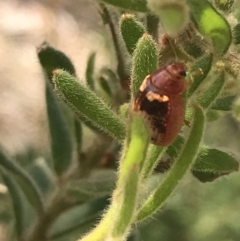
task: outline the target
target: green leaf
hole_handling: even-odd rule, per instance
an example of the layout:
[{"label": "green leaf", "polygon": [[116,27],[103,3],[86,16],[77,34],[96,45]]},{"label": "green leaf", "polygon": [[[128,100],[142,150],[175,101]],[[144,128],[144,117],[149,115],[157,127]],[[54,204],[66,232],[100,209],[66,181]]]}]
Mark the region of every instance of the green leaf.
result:
[{"label": "green leaf", "polygon": [[38,186],[41,193],[44,198],[48,197],[49,194],[54,190],[56,183],[56,177],[54,172],[50,168],[47,163],[42,157],[39,157],[33,161],[27,168],[28,173],[29,173],[34,180]]},{"label": "green leaf", "polygon": [[9,193],[11,197],[13,208],[15,219],[15,227],[17,234],[18,238],[20,238],[24,230],[24,216],[26,215],[24,212],[24,206],[22,196],[23,194],[20,192],[19,187],[15,181],[8,175],[3,171],[1,171],[1,175],[5,185],[7,186]]},{"label": "green leaf", "polygon": [[78,202],[84,202],[93,199],[107,196],[111,196],[110,195],[114,189],[116,181],[116,175],[114,171],[112,170],[100,170],[91,174],[87,179],[75,180],[71,181],[67,183],[65,191],[67,196],[77,201]]},{"label": "green leaf", "polygon": [[76,118],[74,120],[75,134],[76,138],[77,148],[78,153],[80,153],[82,148],[83,140],[82,141],[83,135],[83,131],[81,122]]},{"label": "green leaf", "polygon": [[231,30],[229,25],[225,18],[221,14],[216,11],[209,1],[205,0],[198,1],[194,0],[186,0],[190,8],[193,20],[197,28],[202,35],[206,37],[206,39],[211,39],[214,49],[214,53],[219,56],[224,55],[227,51],[231,43],[232,39]]},{"label": "green leaf", "polygon": [[73,151],[71,135],[68,129],[66,121],[62,113],[59,105],[55,96],[55,93],[53,92],[49,83],[46,83],[46,94],[47,110],[51,140],[51,146],[52,154],[54,162],[54,168],[58,176],[62,175],[63,173],[67,171],[71,163],[72,159],[72,155]]},{"label": "green leaf", "polygon": [[128,10],[140,12],[146,12],[148,11],[147,6],[146,0],[103,0],[101,1],[112,5],[116,7],[124,8]]},{"label": "green leaf", "polygon": [[211,105],[211,109],[224,111],[228,111],[232,110],[232,107],[234,100],[235,102],[236,96],[226,96],[224,97],[219,98]]},{"label": "green leaf", "polygon": [[133,64],[132,68],[131,85],[131,91],[132,97],[135,97],[142,83],[146,76],[150,74],[157,69],[158,65],[158,51],[157,46],[155,42],[151,36],[147,34],[144,34],[139,40],[133,54]]},{"label": "green leaf", "polygon": [[110,87],[108,82],[106,78],[102,76],[103,77],[99,77],[99,84],[101,88],[104,93],[103,92],[103,97],[106,96],[107,96],[107,100],[108,99],[112,96],[112,92],[111,87]]},{"label": "green leaf", "polygon": [[88,121],[92,122],[95,126],[111,135],[116,138],[120,140],[125,137],[125,125],[119,117],[98,97],[90,90],[82,84],[77,81],[78,80],[66,72],[61,70],[55,70],[53,80],[55,84],[56,91],[63,100],[73,109],[76,114],[82,118],[86,118]]},{"label": "green leaf", "polygon": [[215,110],[211,109],[208,109],[207,113],[206,114],[206,121],[209,122],[216,121],[221,116],[219,112]]},{"label": "green leaf", "polygon": [[[72,142],[70,134],[66,124],[66,121],[61,111],[61,109],[54,94],[51,89],[50,85],[46,82],[46,93],[47,111],[49,123],[51,139],[51,145],[55,171],[59,175],[63,174],[67,170],[71,163],[72,155]],[[62,52],[52,47],[45,41],[38,49],[38,56],[40,63],[42,67],[46,73],[50,82],[52,83],[53,71],[60,68],[65,70],[74,75],[76,74],[75,69],[70,59]]]},{"label": "green leaf", "polygon": [[20,186],[26,197],[38,213],[40,216],[43,212],[44,208],[42,197],[40,193],[38,188],[35,183],[27,173],[20,167],[9,158],[3,151],[4,150],[0,150],[0,168],[4,168],[3,169],[8,171],[12,177]]},{"label": "green leaf", "polygon": [[216,149],[206,148],[202,148],[198,155],[197,159],[196,160],[192,169],[194,170],[198,170],[213,172],[227,172],[238,171],[239,167],[239,163],[238,162],[233,156],[223,151]]},{"label": "green leaf", "polygon": [[195,58],[198,58],[202,56],[204,52],[200,45],[199,45],[195,42],[189,42],[185,41],[187,42],[183,42],[183,46],[184,50],[185,51],[190,55]]},{"label": "green leaf", "polygon": [[[99,75],[102,76],[108,80],[109,83],[111,81],[112,84],[115,85],[119,83],[120,82],[118,77],[116,73],[112,70],[106,67],[103,67],[100,71]],[[115,86],[114,86],[115,88],[117,87]]]},{"label": "green leaf", "polygon": [[[196,61],[190,71],[190,77],[192,73],[193,74],[192,77],[194,81],[188,91],[188,97],[190,97],[196,90],[207,76],[212,66],[213,56],[212,54],[200,58],[198,61]],[[201,73],[196,73],[200,71],[198,70],[201,70]]]},{"label": "green leaf", "polygon": [[212,181],[221,176],[226,175],[239,170],[239,162],[231,155],[218,149],[202,148],[192,168],[192,172],[194,176],[202,182],[207,182]]},{"label": "green leaf", "polygon": [[53,70],[58,69],[63,69],[69,72],[70,74],[75,75],[75,69],[70,59],[62,52],[52,47],[46,42],[45,42],[40,46],[38,48],[38,56],[40,63],[42,67],[46,73],[50,81],[51,81],[53,74]]},{"label": "green leaf", "polygon": [[138,41],[146,31],[144,26],[143,26],[141,22],[137,21],[134,15],[130,14],[123,14],[121,17],[119,25],[121,33],[127,49],[130,54],[132,54],[135,48]]},{"label": "green leaf", "polygon": [[123,91],[124,85],[126,82],[125,78],[124,81],[120,83],[119,77],[117,75],[114,71],[108,68],[104,67],[99,71],[98,76],[98,80],[99,80],[98,84],[100,88],[100,94],[103,100],[109,103],[113,106],[118,106],[122,104],[126,99],[126,93]]},{"label": "green leaf", "polygon": [[219,94],[223,87],[225,82],[225,73],[223,72],[217,76],[215,80],[211,85],[197,100],[197,101],[204,109],[209,107],[211,104],[216,98]]},{"label": "green leaf", "polygon": [[148,6],[151,11],[159,17],[162,25],[167,34],[173,37],[175,36],[185,28],[189,22],[189,9],[185,1],[181,1],[175,0],[177,1],[161,0],[162,1],[156,0],[148,0]]},{"label": "green leaf", "polygon": [[95,84],[94,75],[95,61],[96,53],[94,52],[93,54],[92,52],[88,58],[86,72],[85,74],[86,78],[86,82],[90,89],[94,90],[95,88]]},{"label": "green leaf", "polygon": [[32,163],[34,159],[36,159],[39,155],[38,151],[36,149],[35,151],[33,147],[26,147],[26,149],[20,152],[17,152],[13,157],[12,155],[12,159],[16,160],[18,164],[22,167],[26,167]]},{"label": "green leaf", "polygon": [[137,222],[153,215],[160,208],[163,203],[169,196],[173,191],[188,169],[191,164],[194,160],[198,151],[199,146],[201,142],[203,133],[205,120],[204,119],[204,115],[202,109],[196,106],[195,109],[195,115],[194,120],[190,134],[181,153],[178,158],[174,163],[172,167],[160,185],[151,193],[147,199],[139,209],[137,217]]},{"label": "green leaf", "polygon": [[226,174],[215,173],[211,172],[203,172],[196,170],[192,170],[192,172],[193,176],[199,180],[199,181],[204,183],[207,182],[211,182],[215,180],[216,179],[221,176],[226,175]]}]

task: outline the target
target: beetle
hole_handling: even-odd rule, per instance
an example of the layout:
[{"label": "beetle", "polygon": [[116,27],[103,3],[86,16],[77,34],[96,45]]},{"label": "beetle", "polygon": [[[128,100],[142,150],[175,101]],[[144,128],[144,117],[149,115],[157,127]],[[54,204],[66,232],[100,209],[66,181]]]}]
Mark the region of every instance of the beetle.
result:
[{"label": "beetle", "polygon": [[187,87],[186,76],[186,67],[184,63],[178,62],[173,62],[173,63],[165,65],[146,77],[143,81],[133,103],[133,111],[139,112],[143,117],[147,124],[150,130],[151,142],[156,145],[167,146],[173,141],[180,131],[184,120],[186,105],[186,100],[183,95],[183,94]]}]

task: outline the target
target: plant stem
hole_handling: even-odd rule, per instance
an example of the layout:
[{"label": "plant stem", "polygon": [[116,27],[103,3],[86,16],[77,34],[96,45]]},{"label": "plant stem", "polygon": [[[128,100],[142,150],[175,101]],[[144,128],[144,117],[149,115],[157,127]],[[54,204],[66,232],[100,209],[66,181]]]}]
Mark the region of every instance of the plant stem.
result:
[{"label": "plant stem", "polygon": [[135,215],[135,210],[137,202],[137,197],[139,184],[141,177],[141,168],[145,160],[145,158],[149,141],[149,135],[144,122],[141,117],[136,114],[132,115],[131,131],[129,134],[129,138],[124,155],[120,163],[120,170],[119,177],[117,185],[117,192],[122,193],[122,197],[118,197],[118,201],[120,201],[119,209],[116,217],[117,217],[115,222],[112,228],[112,237],[120,240],[127,236],[126,234],[130,227],[132,220]]},{"label": "plant stem", "polygon": [[77,240],[80,241],[101,241],[105,240],[105,238],[110,228],[114,214],[117,207],[112,203],[108,210],[104,215],[103,219],[101,221],[91,232],[81,239]]},{"label": "plant stem", "polygon": [[104,4],[100,4],[100,6],[104,14],[107,21],[106,21],[109,26],[110,32],[112,37],[115,50],[117,58],[118,65],[117,66],[117,72],[121,82],[124,81],[127,76],[125,72],[125,65],[120,46],[118,37],[116,32],[115,27],[109,12],[107,8],[106,8]]},{"label": "plant stem", "polygon": [[147,150],[149,139],[149,135],[143,120],[139,115],[133,113],[131,121],[131,125],[128,132],[128,135],[122,157],[120,161],[119,173],[119,177],[116,188],[113,194],[112,202],[108,210],[101,221],[96,228],[80,240],[78,241],[86,241],[123,240],[125,239],[133,219],[135,215],[135,211],[137,202],[138,185],[140,180],[140,168],[145,158]]}]

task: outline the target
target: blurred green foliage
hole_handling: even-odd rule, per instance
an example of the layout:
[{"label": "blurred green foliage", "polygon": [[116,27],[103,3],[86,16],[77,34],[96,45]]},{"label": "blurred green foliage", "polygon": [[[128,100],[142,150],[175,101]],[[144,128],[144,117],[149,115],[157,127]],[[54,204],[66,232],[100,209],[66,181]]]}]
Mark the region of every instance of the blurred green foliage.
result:
[{"label": "blurred green foliage", "polygon": [[[240,145],[239,100],[239,62],[238,55],[240,50],[239,1],[227,0],[198,1],[192,0],[182,1],[179,9],[179,1],[162,1],[160,5],[154,0],[103,0],[99,7],[99,12],[103,19],[103,24],[109,27],[116,53],[118,65],[115,69],[103,68],[98,70],[94,64],[99,55],[91,53],[87,61],[84,83],[78,81],[74,65],[67,55],[44,42],[38,49],[37,57],[45,75],[46,86],[45,93],[51,143],[51,154],[43,156],[26,148],[26,153],[13,157],[0,148],[0,227],[8,231],[5,240],[28,241],[70,241],[82,237],[98,224],[110,204],[118,201],[122,206],[116,211],[128,214],[123,217],[116,213],[117,221],[123,225],[119,229],[111,231],[113,235],[123,232],[122,240],[135,241],[145,240],[192,241],[227,241],[240,239],[240,216],[238,212],[240,201],[240,177],[239,172]],[[187,91],[183,94],[188,100],[186,117],[188,121],[174,142],[167,148],[158,147],[151,145],[147,152],[143,136],[139,142],[133,143],[134,134],[145,133],[141,128],[134,130],[126,131],[133,118],[129,110],[143,80],[157,68],[169,63],[183,60],[187,66]],[[163,192],[162,183],[169,194],[161,199],[159,206],[155,201],[153,209],[157,210],[175,187],[170,185],[166,176],[182,169],[175,163],[186,160],[187,152],[191,153],[191,161],[196,160],[175,191],[167,200],[161,210],[153,215],[148,211],[151,217],[144,222],[138,223],[131,215],[138,212],[135,208],[142,205],[153,191],[160,190],[159,195]],[[193,110],[195,105],[200,105],[206,118],[205,130],[201,146],[193,138],[197,136],[200,143],[202,131],[198,136],[188,130],[190,125],[194,131],[194,115]],[[183,27],[171,20],[168,14],[161,14],[166,10],[173,14],[177,7],[186,21]],[[165,30],[161,28],[161,22],[169,23],[175,34],[168,36],[168,25],[164,25]],[[134,151],[143,144],[143,148],[130,160],[123,164],[118,162],[134,156]],[[132,222],[133,226],[128,238],[123,235]],[[148,5],[160,7],[153,13],[148,9]],[[91,129],[92,135],[83,136],[84,131]],[[123,182],[121,192],[112,194]],[[88,148],[83,148],[84,141],[92,143]],[[125,60],[131,55],[131,63]],[[177,184],[181,178],[173,180]],[[144,160],[149,162],[146,165],[142,164]],[[120,179],[125,175],[127,180]],[[109,222],[114,225],[115,219]],[[128,76],[130,68],[133,72]],[[139,202],[137,194],[142,198]],[[132,197],[129,203],[128,196]],[[115,21],[116,15],[119,22]],[[95,241],[105,240],[100,238]]]}]

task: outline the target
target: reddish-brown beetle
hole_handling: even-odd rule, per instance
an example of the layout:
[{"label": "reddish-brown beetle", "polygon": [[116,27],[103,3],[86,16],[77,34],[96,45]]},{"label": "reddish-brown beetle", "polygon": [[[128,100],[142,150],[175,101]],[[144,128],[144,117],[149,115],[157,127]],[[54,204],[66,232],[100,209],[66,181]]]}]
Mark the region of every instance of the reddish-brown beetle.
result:
[{"label": "reddish-brown beetle", "polygon": [[177,62],[163,66],[145,78],[134,101],[133,110],[141,113],[149,127],[152,143],[158,145],[167,146],[173,141],[179,132],[183,123],[184,119],[186,103],[185,98],[181,95],[186,89],[186,82],[185,78],[186,74],[186,66],[182,63]]}]

